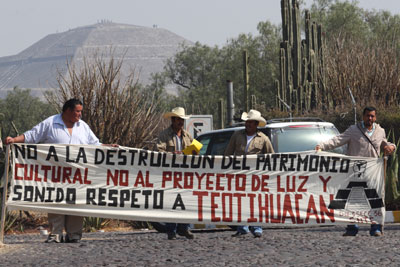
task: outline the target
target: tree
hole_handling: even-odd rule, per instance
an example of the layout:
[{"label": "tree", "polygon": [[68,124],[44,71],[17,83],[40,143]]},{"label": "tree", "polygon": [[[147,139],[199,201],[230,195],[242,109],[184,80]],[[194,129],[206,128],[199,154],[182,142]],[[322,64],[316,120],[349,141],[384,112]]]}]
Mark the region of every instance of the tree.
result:
[{"label": "tree", "polygon": [[[37,97],[32,96],[29,89],[22,89],[15,87],[12,91],[8,93],[6,99],[0,99],[0,139],[3,139],[7,136],[15,136],[24,132],[30,129],[38,123],[51,115],[53,115],[55,112],[51,105],[43,102]],[[4,150],[0,150],[0,176],[2,176],[4,171],[5,159]]]},{"label": "tree", "polygon": [[221,73],[221,59],[220,50],[216,47],[212,48],[197,42],[194,46],[186,46],[182,47],[182,51],[178,53],[172,58],[167,61],[165,68],[165,75],[175,84],[179,86],[178,96],[175,100],[176,103],[185,107],[190,113],[206,112],[207,115],[215,109],[215,102],[212,100],[221,97],[220,93]]},{"label": "tree", "polygon": [[174,57],[168,60],[164,70],[164,75],[176,85],[180,87],[178,95],[174,100],[174,104],[183,106],[187,109],[189,113],[200,114],[210,114],[217,115],[217,104],[220,98],[226,99],[226,94],[227,80],[231,80],[234,85],[234,99],[237,111],[243,106],[242,103],[244,99],[243,90],[244,79],[243,78],[243,51],[247,49],[249,57],[250,81],[250,94],[255,95],[258,102],[264,102],[268,105],[273,105],[275,101],[274,95],[275,91],[274,82],[276,74],[278,59],[279,40],[280,40],[279,28],[267,21],[259,23],[258,28],[260,35],[254,37],[250,34],[242,34],[235,38],[228,40],[227,44],[222,48],[203,45],[197,42],[192,46],[183,46],[181,51],[177,53]]},{"label": "tree", "polygon": [[400,41],[400,15],[393,15],[388,11],[370,11],[365,13],[365,21],[368,25],[370,33],[369,37],[371,41],[377,42],[381,45],[390,46],[396,48],[398,51],[400,47],[399,41]]},{"label": "tree", "polygon": [[368,26],[365,22],[365,12],[362,8],[358,7],[358,2],[354,1],[350,2],[346,1],[342,2],[329,0],[315,0],[310,9],[311,15],[311,19],[314,20],[323,25],[324,30],[328,39],[340,36],[342,38],[353,38],[363,40],[365,40],[368,35]]},{"label": "tree", "polygon": [[157,104],[155,107],[155,111],[158,113],[162,113],[173,108],[171,104],[174,98],[173,95],[166,93],[166,89],[169,85],[166,78],[165,73],[156,73],[151,75],[151,83],[145,86],[140,86],[142,93],[145,94],[145,98],[157,102]]},{"label": "tree", "polygon": [[14,136],[17,134],[11,123],[13,123],[20,134],[30,129],[38,123],[48,117],[56,113],[56,110],[50,105],[41,101],[38,97],[31,96],[29,89],[22,89],[15,87],[12,91],[8,93],[6,99],[0,99],[0,113],[4,113],[4,118],[1,123],[1,134],[3,138],[7,136]]},{"label": "tree", "polygon": [[400,86],[400,62],[396,50],[392,47],[386,47],[378,45],[374,46],[368,46],[362,43],[354,41],[348,42],[346,46],[342,41],[338,40],[334,43],[327,44],[329,48],[326,61],[327,65],[327,75],[330,91],[331,89],[335,108],[344,109],[351,103],[348,87],[351,89],[358,105],[362,108],[367,105],[372,105],[383,108],[393,107],[397,107],[399,101],[398,94]]},{"label": "tree", "polygon": [[343,2],[328,0],[316,0],[311,8],[311,16],[324,26],[327,47],[325,57],[327,80],[327,87],[332,92],[335,109],[345,109],[351,102],[347,87],[351,88],[358,104],[362,106],[369,104],[382,108],[394,107],[399,104],[400,75],[399,46],[400,16],[391,14],[387,11],[366,11],[359,7],[357,2]]},{"label": "tree", "polygon": [[247,50],[249,57],[249,81],[250,95],[254,95],[259,103],[264,102],[267,108],[275,105],[275,100],[276,90],[274,82],[278,74],[278,58],[279,44],[281,39],[280,32],[280,28],[267,21],[265,22],[260,22],[257,27],[260,35],[256,36],[241,34],[236,38],[230,40],[226,46],[222,48],[226,59],[225,63],[228,67],[225,74],[230,80],[234,81],[235,97],[235,103],[236,107],[243,107],[242,101],[244,100],[243,58],[242,54],[243,50]]}]

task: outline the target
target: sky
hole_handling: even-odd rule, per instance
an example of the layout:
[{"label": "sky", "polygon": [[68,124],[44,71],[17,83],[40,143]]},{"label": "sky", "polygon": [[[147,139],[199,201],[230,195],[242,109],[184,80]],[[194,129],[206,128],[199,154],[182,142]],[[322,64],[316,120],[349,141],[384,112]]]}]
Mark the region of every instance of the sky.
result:
[{"label": "sky", "polygon": [[[14,55],[20,52],[49,34],[66,31],[77,27],[91,25],[103,20],[133,25],[163,28],[175,33],[191,41],[213,46],[215,45],[222,46],[231,38],[235,38],[241,33],[246,33],[258,34],[256,27],[258,22],[267,20],[277,25],[281,23],[280,6],[280,0],[140,0],[7,0],[1,0],[0,19],[0,33],[2,37],[0,44],[0,57]],[[400,0],[360,0],[358,5],[366,9],[388,10],[393,14],[400,14]],[[306,7],[310,6],[313,0],[306,0]]]}]

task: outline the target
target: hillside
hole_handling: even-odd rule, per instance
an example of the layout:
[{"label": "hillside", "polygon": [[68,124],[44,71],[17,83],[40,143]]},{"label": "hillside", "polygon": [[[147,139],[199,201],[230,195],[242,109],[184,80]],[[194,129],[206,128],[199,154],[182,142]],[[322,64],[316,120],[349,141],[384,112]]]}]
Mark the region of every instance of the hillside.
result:
[{"label": "hillside", "polygon": [[183,42],[191,46],[191,42],[165,29],[104,22],[93,25],[76,28],[60,33],[50,34],[16,55],[4,57],[0,57],[0,97],[4,97],[7,91],[16,86],[23,88],[31,88],[34,95],[40,96],[42,91],[57,87],[56,78],[58,69],[65,72],[67,59],[77,63],[81,62],[84,55],[91,55],[96,51],[100,53],[109,52],[111,47],[115,50],[114,57],[118,59],[124,57],[123,74],[135,69],[141,83],[146,84],[149,80],[151,73],[162,71],[165,61],[176,53]]}]

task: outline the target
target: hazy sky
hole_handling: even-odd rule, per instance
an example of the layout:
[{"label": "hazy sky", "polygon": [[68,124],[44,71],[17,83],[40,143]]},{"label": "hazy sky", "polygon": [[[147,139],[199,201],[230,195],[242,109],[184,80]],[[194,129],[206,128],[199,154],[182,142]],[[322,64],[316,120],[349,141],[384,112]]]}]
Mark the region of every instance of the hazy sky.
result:
[{"label": "hazy sky", "polygon": [[[281,22],[280,11],[280,0],[141,0],[9,0],[1,0],[0,19],[0,32],[2,36],[0,44],[0,56],[15,55],[47,35],[53,33],[66,31],[73,28],[94,24],[103,19],[111,20],[113,22],[152,27],[154,25],[171,31],[193,42],[197,41],[209,45],[225,45],[227,38],[235,38],[241,33],[250,33],[257,34],[256,26],[258,22],[268,20],[277,25]],[[388,10],[395,14],[400,13],[400,0],[360,0],[360,6],[367,9]],[[311,4],[313,0],[306,0],[307,6]]]}]

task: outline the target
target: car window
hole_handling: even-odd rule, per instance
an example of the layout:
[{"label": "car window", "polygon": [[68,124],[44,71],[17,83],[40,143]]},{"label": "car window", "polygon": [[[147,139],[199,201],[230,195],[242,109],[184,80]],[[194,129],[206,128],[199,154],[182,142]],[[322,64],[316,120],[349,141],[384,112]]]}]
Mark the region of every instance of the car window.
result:
[{"label": "car window", "polygon": [[199,136],[195,139],[198,141],[203,145],[199,153],[201,155],[203,155],[207,153],[207,150],[212,137],[212,136],[210,133],[209,135],[205,135]]},{"label": "car window", "polygon": [[223,155],[228,144],[232,135],[233,135],[234,131],[226,131],[228,132],[217,133],[219,134],[215,135],[212,141],[213,142],[210,153],[212,155]]},{"label": "car window", "polygon": [[[335,128],[327,127],[310,126],[295,126],[272,129],[271,132],[271,141],[273,145],[275,152],[283,153],[286,152],[295,152],[302,151],[313,150],[318,143],[329,139],[339,134]],[[345,151],[343,147],[339,147],[331,152],[342,153],[342,155]]]}]

